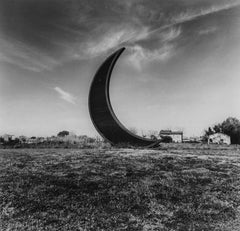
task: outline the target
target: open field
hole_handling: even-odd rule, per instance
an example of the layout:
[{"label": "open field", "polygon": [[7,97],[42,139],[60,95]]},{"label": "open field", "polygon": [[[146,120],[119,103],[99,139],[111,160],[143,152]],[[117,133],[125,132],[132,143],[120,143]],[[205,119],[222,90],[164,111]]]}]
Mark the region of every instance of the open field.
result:
[{"label": "open field", "polygon": [[235,231],[240,230],[240,146],[164,145],[161,150],[146,150],[116,149],[100,150],[94,149],[84,150],[52,149],[8,149],[0,150],[0,230],[10,231],[15,230],[25,231],[34,230],[67,230],[71,231],[82,230],[173,230],[179,230],[183,231],[192,230],[218,230]]}]

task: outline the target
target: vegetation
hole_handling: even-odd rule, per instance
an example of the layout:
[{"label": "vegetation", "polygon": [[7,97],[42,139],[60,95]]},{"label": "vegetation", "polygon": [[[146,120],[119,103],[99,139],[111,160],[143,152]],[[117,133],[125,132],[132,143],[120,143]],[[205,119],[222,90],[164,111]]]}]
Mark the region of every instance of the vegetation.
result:
[{"label": "vegetation", "polygon": [[236,118],[230,117],[221,123],[217,124],[212,127],[209,127],[208,130],[205,131],[205,137],[206,137],[212,134],[216,133],[221,132],[230,136],[231,138],[231,143],[234,144],[240,144],[240,121]]},{"label": "vegetation", "polygon": [[64,137],[68,135],[69,135],[69,131],[64,131],[66,130],[60,132],[56,135],[59,137]]},{"label": "vegetation", "polygon": [[0,137],[0,149],[2,148],[6,149],[7,148],[18,148],[16,149],[23,148],[35,148],[40,149],[45,148],[71,148],[76,149],[76,148],[80,149],[89,148],[109,148],[111,145],[100,138],[99,137],[93,138],[84,135],[84,136],[67,137],[66,132],[68,131],[61,131],[63,132],[59,132],[57,137],[54,136],[45,138],[43,137],[31,137],[30,140],[27,138],[23,140],[17,139],[19,138],[13,139],[15,140],[10,139],[7,141]]},{"label": "vegetation", "polygon": [[161,142],[164,143],[172,143],[173,141],[172,137],[170,136],[161,136]]},{"label": "vegetation", "polygon": [[20,231],[41,230],[65,231],[84,230],[96,231],[101,230],[129,230],[133,231],[150,230],[170,230],[174,231],[201,230],[209,231],[214,230],[235,231],[240,230],[240,215],[238,211],[240,203],[240,168],[239,147],[233,146],[196,145],[184,144],[179,145],[171,144],[162,144],[162,150],[157,151],[143,150],[116,149],[106,150],[96,149],[86,150],[66,150],[62,149],[40,150],[35,149],[7,150],[0,150],[0,230],[7,231],[16,230]]},{"label": "vegetation", "polygon": [[16,147],[19,143],[20,145],[20,141],[21,140],[17,139],[6,141],[4,141],[4,139],[0,137],[0,149],[6,147],[11,147],[9,148]]}]

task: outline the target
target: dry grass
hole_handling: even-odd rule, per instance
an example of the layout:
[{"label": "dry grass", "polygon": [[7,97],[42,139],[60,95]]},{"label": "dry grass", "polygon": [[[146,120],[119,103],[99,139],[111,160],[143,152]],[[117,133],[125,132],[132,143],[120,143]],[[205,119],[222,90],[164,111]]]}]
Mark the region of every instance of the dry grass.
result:
[{"label": "dry grass", "polygon": [[162,150],[129,150],[125,149],[97,150],[61,150],[57,149],[41,150],[0,150],[0,230],[18,230],[22,231],[37,230],[94,230],[180,230],[185,231],[192,230],[240,230],[240,216],[238,211],[240,203],[240,152],[238,146],[227,147],[192,145],[165,145]]}]

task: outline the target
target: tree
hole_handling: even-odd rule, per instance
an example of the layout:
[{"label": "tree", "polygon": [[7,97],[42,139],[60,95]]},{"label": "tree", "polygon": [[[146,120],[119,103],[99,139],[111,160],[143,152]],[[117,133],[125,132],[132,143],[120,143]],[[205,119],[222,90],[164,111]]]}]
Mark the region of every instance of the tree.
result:
[{"label": "tree", "polygon": [[0,137],[0,144],[5,142],[4,139],[5,138]]},{"label": "tree", "polygon": [[205,131],[205,132],[207,136],[211,135],[215,133],[211,127],[209,127],[208,130]]},{"label": "tree", "polygon": [[214,125],[213,129],[215,133],[219,133],[222,132],[223,128],[222,130],[222,124],[216,124],[218,125]]},{"label": "tree", "polygon": [[216,133],[221,132],[225,134],[230,136],[232,145],[233,144],[240,144],[240,121],[236,118],[232,117],[228,117],[226,120],[221,123],[214,125],[213,128],[209,127],[208,130],[205,131],[205,136],[207,137],[212,134]]},{"label": "tree", "polygon": [[231,138],[231,143],[234,144],[240,144],[240,122],[237,118],[229,117],[222,123],[222,129],[223,133],[224,133],[230,136]]},{"label": "tree", "polygon": [[161,142],[166,143],[172,143],[173,141],[172,137],[170,136],[161,136]]},{"label": "tree", "polygon": [[69,131],[64,131],[66,130],[60,132],[56,135],[59,137],[64,137],[68,135],[69,135]]}]

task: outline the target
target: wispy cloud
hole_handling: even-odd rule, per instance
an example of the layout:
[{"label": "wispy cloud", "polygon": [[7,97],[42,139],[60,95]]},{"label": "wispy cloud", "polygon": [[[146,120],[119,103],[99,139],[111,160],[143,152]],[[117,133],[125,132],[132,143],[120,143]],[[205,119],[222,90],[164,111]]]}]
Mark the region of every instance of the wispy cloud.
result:
[{"label": "wispy cloud", "polygon": [[[73,0],[70,5],[64,1],[57,1],[53,0],[45,1],[38,1],[37,5],[27,0],[22,0],[21,3],[10,3],[6,5],[0,4],[0,8],[3,12],[14,11],[10,14],[5,13],[3,19],[3,23],[0,22],[0,33],[6,37],[0,39],[0,47],[1,55],[0,59],[13,64],[32,71],[37,71],[48,70],[74,59],[85,60],[108,53],[120,46],[125,46],[130,47],[133,54],[138,57],[138,60],[156,60],[156,56],[161,60],[165,60],[172,55],[177,44],[175,40],[180,39],[180,35],[187,37],[181,29],[183,23],[208,15],[233,8],[240,5],[239,0],[213,1],[203,4],[199,4],[200,0],[196,4],[192,4],[192,0],[179,1],[175,0],[170,3],[164,3],[164,1],[150,1],[146,2],[141,0],[107,1],[100,3],[96,0],[90,1],[83,1]],[[30,13],[25,15],[23,4],[28,8]],[[12,21],[10,17],[14,12],[15,18],[14,23],[10,23]],[[206,34],[214,32],[206,30],[198,33]],[[47,17],[41,18],[42,13]],[[12,39],[7,39],[8,35]],[[176,8],[176,4],[180,6]]]},{"label": "wispy cloud", "polygon": [[180,27],[171,27],[167,29],[160,32],[158,36],[161,40],[163,42],[170,42],[178,38],[182,32]]},{"label": "wispy cloud", "polygon": [[240,1],[234,1],[234,0],[226,4],[214,5],[207,7],[203,8],[189,9],[189,8],[184,11],[180,11],[180,13],[175,13],[167,18],[165,23],[157,28],[148,31],[148,36],[146,37],[150,37],[156,34],[161,33],[161,31],[163,31],[169,28],[172,28],[182,24],[183,23],[194,20],[194,19],[212,14],[213,14],[239,6],[240,6]]},{"label": "wispy cloud", "polygon": [[[141,28],[127,27],[121,26],[118,31],[115,27],[112,31],[110,28],[107,34],[102,36],[100,40],[96,40],[88,43],[85,52],[85,56],[91,57],[95,57],[111,50],[120,46],[126,46],[130,53],[128,59],[137,69],[141,69],[141,64],[144,62],[148,63],[148,62],[156,60],[161,61],[166,60],[173,54],[174,48],[173,42],[180,36],[182,32],[180,26],[167,28],[157,32],[159,33],[153,33],[150,31],[150,27],[145,26]],[[140,43],[144,41],[154,41],[154,48],[150,49]]]},{"label": "wispy cloud", "polygon": [[109,50],[126,43],[133,43],[147,38],[149,34],[148,29],[147,27],[138,28],[130,27],[125,25],[118,28],[109,29],[107,33],[100,37],[100,39],[95,40],[91,41],[86,44],[85,54],[91,57],[97,56],[109,51]]},{"label": "wispy cloud", "polygon": [[148,63],[152,61],[166,61],[174,55],[176,46],[175,44],[175,40],[178,39],[182,32],[180,27],[172,27],[162,31],[154,37],[152,34],[152,39],[156,40],[155,41],[155,45],[153,49],[150,49],[139,44],[136,44],[128,46],[129,50],[130,50],[129,61],[134,64],[135,67],[140,70],[142,69],[143,63]]},{"label": "wispy cloud", "polygon": [[189,21],[196,19],[196,18],[212,14],[217,13],[221,11],[230,9],[236,7],[240,5],[240,2],[238,1],[233,1],[235,2],[226,3],[228,4],[213,5],[212,6],[198,9],[189,9],[185,11],[173,16],[171,19],[172,23],[175,24],[183,23]]},{"label": "wispy cloud", "polygon": [[[205,8],[189,9],[173,16],[169,18],[169,23],[162,25],[158,28],[152,30],[148,27],[148,32],[142,40],[146,39],[150,40],[157,37],[159,40],[157,47],[155,44],[155,49],[150,49],[146,47],[145,48],[138,44],[134,44],[129,46],[131,50],[131,54],[128,59],[133,63],[136,68],[140,70],[142,69],[142,64],[157,60],[160,61],[165,61],[172,57],[176,50],[178,45],[175,41],[179,38],[182,33],[180,25],[186,22],[191,21],[199,17],[204,17],[204,16],[216,13],[233,8],[240,5],[240,2],[233,1],[226,4],[215,5]],[[198,32],[200,35],[214,33],[218,28],[214,26]]]},{"label": "wispy cloud", "polygon": [[59,97],[67,102],[72,104],[76,104],[76,97],[75,97],[71,94],[65,91],[58,87],[55,87],[54,89],[59,95]]},{"label": "wispy cloud", "polygon": [[138,45],[136,45],[132,47],[130,47],[131,54],[129,55],[128,60],[139,70],[141,70],[143,66],[143,63],[146,63],[144,64],[154,61],[165,61],[169,59],[174,53],[174,46],[171,44],[166,44],[157,49],[151,50],[144,48]]},{"label": "wispy cloud", "polygon": [[40,72],[42,70],[47,70],[51,68],[52,66],[56,66],[59,62],[55,59],[54,59],[42,52],[38,49],[30,46],[18,40],[6,38],[5,39],[1,38],[0,39],[0,44],[1,42],[0,48],[1,52],[0,55],[0,59],[6,62],[13,64],[22,68],[36,72]]},{"label": "wispy cloud", "polygon": [[[195,19],[201,17],[212,14],[235,7],[240,5],[240,3],[235,1],[225,4],[215,5],[203,8],[189,9],[176,14],[168,19],[168,23],[162,25],[161,24],[159,28],[151,29],[151,26],[142,25],[137,27],[133,25],[132,27],[128,26],[124,26],[116,28],[111,28],[99,39],[88,42],[86,46],[85,53],[85,57],[94,57],[102,54],[107,52],[112,49],[124,45],[128,47],[132,53],[129,58],[130,61],[134,63],[137,68],[140,68],[142,63],[143,62],[155,60],[161,60],[161,61],[169,59],[174,53],[174,48],[176,45],[171,43],[175,40],[178,39],[182,32],[180,26],[181,24]],[[138,43],[146,40],[150,41],[157,38],[159,42],[155,48],[156,49],[150,49],[142,46]],[[209,30],[198,32],[201,33],[213,33],[216,29],[210,28]]]},{"label": "wispy cloud", "polygon": [[203,29],[198,32],[200,36],[201,35],[206,35],[211,34],[217,31],[219,29],[216,27],[208,27],[210,28]]}]

